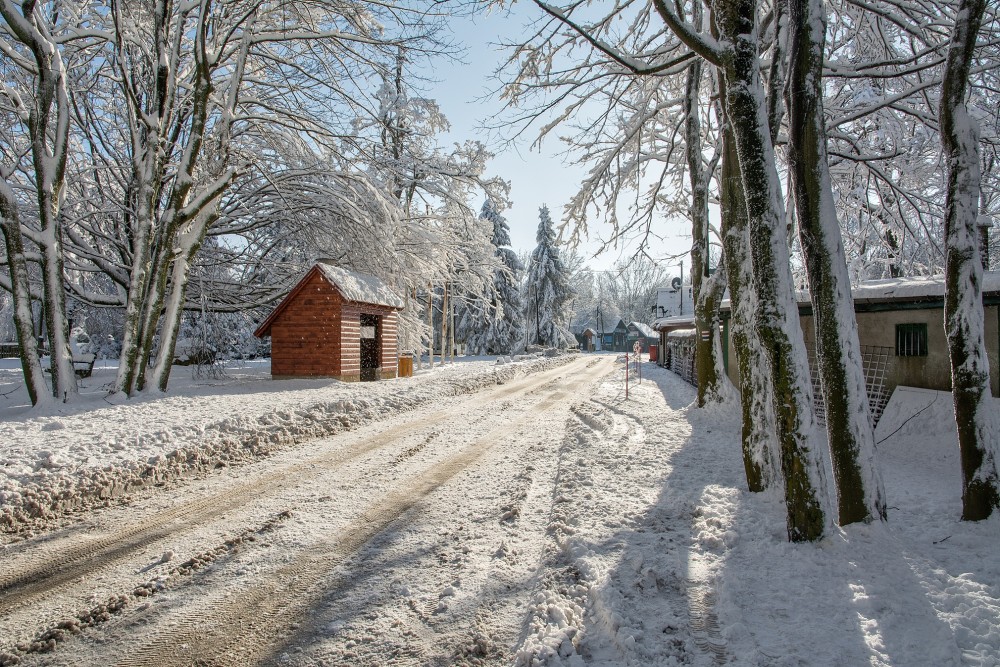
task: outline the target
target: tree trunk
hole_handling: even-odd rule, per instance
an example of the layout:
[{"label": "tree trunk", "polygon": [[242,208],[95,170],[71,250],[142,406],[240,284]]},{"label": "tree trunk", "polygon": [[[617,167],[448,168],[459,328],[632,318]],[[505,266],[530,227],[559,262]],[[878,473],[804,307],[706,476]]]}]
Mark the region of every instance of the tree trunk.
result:
[{"label": "tree trunk", "polygon": [[449,304],[448,314],[449,320],[449,345],[450,362],[454,364],[456,351],[455,348],[455,309],[453,304]]},{"label": "tree trunk", "polygon": [[[692,222],[692,283],[695,319],[695,327],[698,332],[695,353],[698,407],[721,400],[721,365],[716,354],[719,344],[718,309],[722,288],[703,292],[709,272],[709,250],[708,181],[710,175],[705,173],[700,127],[699,92],[703,64],[701,59],[697,59],[688,67],[684,108],[686,116],[685,127],[685,147],[692,192],[691,218]],[[700,4],[695,3],[694,23],[700,30],[701,18]],[[707,331],[710,336],[706,339],[700,334]]]},{"label": "tree trunk", "polygon": [[426,327],[428,334],[428,348],[429,368],[433,369],[434,363],[434,342],[435,334],[433,324],[433,306],[434,294],[432,284],[428,282],[427,293]]},{"label": "tree trunk", "polygon": [[742,425],[741,439],[744,465],[749,491],[760,492],[772,487],[779,479],[779,466],[774,437],[777,430],[771,405],[772,386],[769,365],[757,338],[752,335],[752,312],[748,305],[751,300],[752,279],[749,255],[746,210],[733,132],[727,117],[723,124],[723,152],[720,187],[721,197],[721,217],[731,308],[731,331],[739,372]]},{"label": "tree trunk", "polygon": [[978,150],[978,130],[976,122],[968,113],[965,101],[975,44],[985,9],[985,0],[960,0],[943,80],[940,108],[941,140],[947,163],[947,192],[945,212],[946,273],[945,320],[950,356],[953,394],[963,475],[963,520],[984,520],[1000,507],[1000,474],[998,470],[1000,426],[991,393],[991,381],[985,342],[982,297],[982,268],[977,227],[981,175]]},{"label": "tree trunk", "polygon": [[[147,369],[154,352],[159,349],[156,343],[157,329],[162,313],[166,293],[169,274],[169,265],[157,257],[162,252],[151,255],[152,274],[149,289],[144,296],[143,309],[139,332],[141,342],[137,368],[135,372],[134,384],[129,393],[146,389],[146,381]],[[162,239],[159,245],[163,244]]]},{"label": "tree trunk", "polygon": [[441,323],[440,335],[441,337],[441,348],[440,367],[445,365],[447,353],[446,349],[447,345],[447,333],[448,329],[447,314],[449,305],[448,283],[446,279],[444,283],[442,300]]},{"label": "tree trunk", "polygon": [[[51,359],[52,393],[66,402],[79,393],[69,336],[70,332],[66,315],[66,291],[64,283],[64,266],[62,230],[59,214],[64,193],[69,119],[69,109],[65,69],[55,44],[46,42],[44,58],[35,55],[39,66],[38,102],[31,125],[33,162],[35,167],[41,234],[41,266],[43,278],[44,309]],[[55,135],[51,147],[47,131],[54,105]]]},{"label": "tree trunk", "polygon": [[59,214],[65,190],[65,174],[68,152],[70,112],[65,66],[50,27],[38,24],[42,13],[37,11],[34,2],[26,2],[18,6],[22,13],[18,12],[13,3],[0,3],[0,11],[7,24],[9,32],[29,50],[34,61],[34,71],[29,73],[34,77],[35,85],[26,121],[30,140],[40,232],[37,237],[40,248],[44,305],[43,312],[47,330],[53,396],[69,400],[79,393],[73,362],[66,311],[66,292],[64,284],[62,230]]},{"label": "tree trunk", "polygon": [[170,270],[169,289],[163,300],[165,306],[162,318],[159,351],[147,384],[155,387],[162,392],[166,392],[186,300],[186,289],[189,283],[191,266],[195,257],[203,242],[208,230],[219,217],[213,206],[187,224],[185,229],[178,234],[177,256],[171,264]]},{"label": "tree trunk", "polygon": [[[767,104],[768,114],[768,123],[772,144],[776,143],[781,126],[784,112],[783,97],[786,81],[788,62],[788,10],[789,0],[774,0],[773,11],[774,34],[772,44],[768,82]],[[797,2],[802,0],[793,0]]]},{"label": "tree trunk", "polygon": [[760,75],[759,42],[756,21],[756,4],[751,0],[717,0],[720,32],[729,46],[723,55],[725,95],[729,120],[733,126],[747,210],[753,292],[756,297],[754,324],[769,359],[774,390],[773,401],[785,488],[788,536],[791,541],[817,540],[829,530],[829,507],[823,462],[816,448],[819,440],[812,407],[812,391],[806,354],[793,288],[781,194],[766,112],[766,101]]},{"label": "tree trunk", "polygon": [[[701,290],[695,303],[696,323],[700,331],[709,331],[709,337],[707,341],[699,335],[696,351],[696,361],[699,373],[706,372],[711,380],[705,385],[704,404],[722,401],[730,387],[723,363],[722,350],[721,321],[719,310],[727,284],[727,268],[723,254],[714,274],[702,281]],[[698,323],[701,316],[703,324]]]},{"label": "tree trunk", "polygon": [[23,247],[23,237],[21,232],[16,198],[14,192],[5,181],[0,181],[0,230],[3,234],[14,305],[14,321],[19,343],[21,364],[30,401],[32,405],[51,402],[51,396],[40,364],[38,347],[34,332],[31,304],[30,281],[27,262]]},{"label": "tree trunk", "polygon": [[[134,231],[131,244],[132,263],[125,310],[119,367],[113,391],[131,395],[136,386],[140,355],[143,349],[143,339],[144,305],[148,303],[151,281],[153,277],[151,250],[151,240],[153,231],[154,207],[153,200],[155,196],[151,179],[141,176],[152,168],[148,153],[145,158],[133,155],[133,181],[136,185],[136,212],[133,217]],[[133,144],[133,151],[140,147],[137,139]]]},{"label": "tree trunk", "polygon": [[[152,27],[152,48],[157,66],[154,83],[124,66],[131,60],[123,56],[116,59],[120,80],[126,91],[143,90],[144,95],[127,94],[133,158],[132,190],[136,192],[134,233],[121,362],[115,388],[128,394],[154,385],[165,392],[184,303],[184,296],[194,255],[217,216],[218,201],[237,175],[235,169],[227,165],[231,131],[251,35],[245,31],[231,65],[229,88],[216,92],[212,80],[213,66],[211,50],[206,48],[211,18],[207,13],[199,16],[194,27],[186,25],[190,8],[171,12],[170,3],[159,0]],[[179,82],[177,69],[182,32],[189,30],[194,34],[194,58],[191,81]],[[121,2],[112,2],[111,8],[118,34],[118,48],[123,48]],[[203,146],[210,131],[215,149],[212,167],[204,170]],[[184,112],[178,113],[176,90],[182,85],[191,97],[183,102]],[[173,143],[181,157],[171,170],[169,161],[176,157],[162,148]],[[219,119],[209,128],[209,118],[218,112]],[[155,349],[157,357],[151,370],[148,365]],[[160,329],[160,345],[155,344]],[[164,175],[173,171],[171,180]]]},{"label": "tree trunk", "polygon": [[884,487],[875,464],[875,443],[846,258],[833,196],[827,153],[822,94],[826,21],[823,0],[801,0],[790,5],[790,65],[786,96],[789,126],[789,158],[799,233],[809,280],[816,336],[816,349],[826,414],[826,430],[831,452],[838,499],[840,525],[886,518]]}]

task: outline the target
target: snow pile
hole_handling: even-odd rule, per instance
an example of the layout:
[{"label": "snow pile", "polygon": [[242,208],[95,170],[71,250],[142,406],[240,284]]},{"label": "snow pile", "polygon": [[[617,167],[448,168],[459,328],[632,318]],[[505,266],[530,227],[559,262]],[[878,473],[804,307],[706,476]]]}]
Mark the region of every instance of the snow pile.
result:
[{"label": "snow pile", "polygon": [[[532,358],[526,363],[496,366],[484,360],[416,373],[416,377],[384,382],[347,384],[328,380],[270,381],[267,364],[258,364],[253,373],[234,369],[228,384],[220,381],[200,393],[179,381],[178,395],[145,397],[110,405],[101,401],[101,390],[83,397],[80,405],[61,406],[67,414],[45,416],[23,410],[0,425],[0,530],[13,531],[80,509],[109,502],[131,491],[216,467],[237,464],[268,455],[294,443],[331,434],[448,396],[460,395],[565,362],[568,358]],[[102,369],[109,377],[113,370]]]}]

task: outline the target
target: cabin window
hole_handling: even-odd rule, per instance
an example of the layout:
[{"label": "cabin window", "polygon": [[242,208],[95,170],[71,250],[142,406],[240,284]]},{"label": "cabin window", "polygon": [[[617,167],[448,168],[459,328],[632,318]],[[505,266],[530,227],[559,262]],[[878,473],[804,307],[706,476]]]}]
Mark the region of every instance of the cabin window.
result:
[{"label": "cabin window", "polygon": [[928,356],[927,333],[927,323],[896,324],[896,356],[906,357],[917,356]]}]

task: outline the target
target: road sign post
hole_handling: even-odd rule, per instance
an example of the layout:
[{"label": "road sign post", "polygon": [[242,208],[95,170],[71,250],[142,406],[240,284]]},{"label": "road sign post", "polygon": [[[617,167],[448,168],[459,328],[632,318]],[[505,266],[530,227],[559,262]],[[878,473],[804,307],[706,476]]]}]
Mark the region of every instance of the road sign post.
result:
[{"label": "road sign post", "polygon": [[641,383],[641,368],[640,363],[641,349],[641,345],[639,341],[635,341],[633,346],[633,350],[635,358],[636,368],[640,385]]}]

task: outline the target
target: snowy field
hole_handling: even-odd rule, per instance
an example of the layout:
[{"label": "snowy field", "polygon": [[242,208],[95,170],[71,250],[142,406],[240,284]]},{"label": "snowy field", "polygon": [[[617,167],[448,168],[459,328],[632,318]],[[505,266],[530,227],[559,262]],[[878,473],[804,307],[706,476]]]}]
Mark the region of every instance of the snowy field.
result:
[{"label": "snowy field", "polygon": [[[0,664],[190,664],[220,636],[225,653],[206,657],[211,664],[374,665],[851,665],[918,666],[1000,665],[1000,521],[961,523],[958,451],[948,394],[905,389],[895,393],[878,428],[879,455],[890,507],[888,525],[850,526],[818,544],[793,545],[786,542],[783,504],[776,495],[746,493],[740,456],[738,406],[693,409],[694,390],[668,371],[644,363],[643,379],[624,399],[620,365],[609,355],[577,355],[497,366],[490,360],[474,360],[376,385],[347,385],[330,381],[269,382],[261,364],[229,369],[222,380],[198,380],[182,374],[170,396],[107,406],[99,387],[111,379],[110,369],[96,370],[81,406],[64,414],[34,415],[10,397],[0,413],[3,506],[10,525],[19,525],[29,488],[38,503],[86,489],[124,489],[107,508],[62,519],[57,530],[43,530],[65,507],[49,508],[53,518],[37,519],[35,536],[9,535],[0,561]],[[33,598],[14,586],[15,572],[72,539],[78,521],[94,545],[123,526],[197,505],[214,492],[229,504],[199,515],[206,527],[162,532],[127,554],[108,538],[115,555],[81,581]],[[243,507],[234,488],[260,478],[272,491]],[[120,506],[147,479],[167,480]],[[99,622],[83,612],[104,600]]]}]

